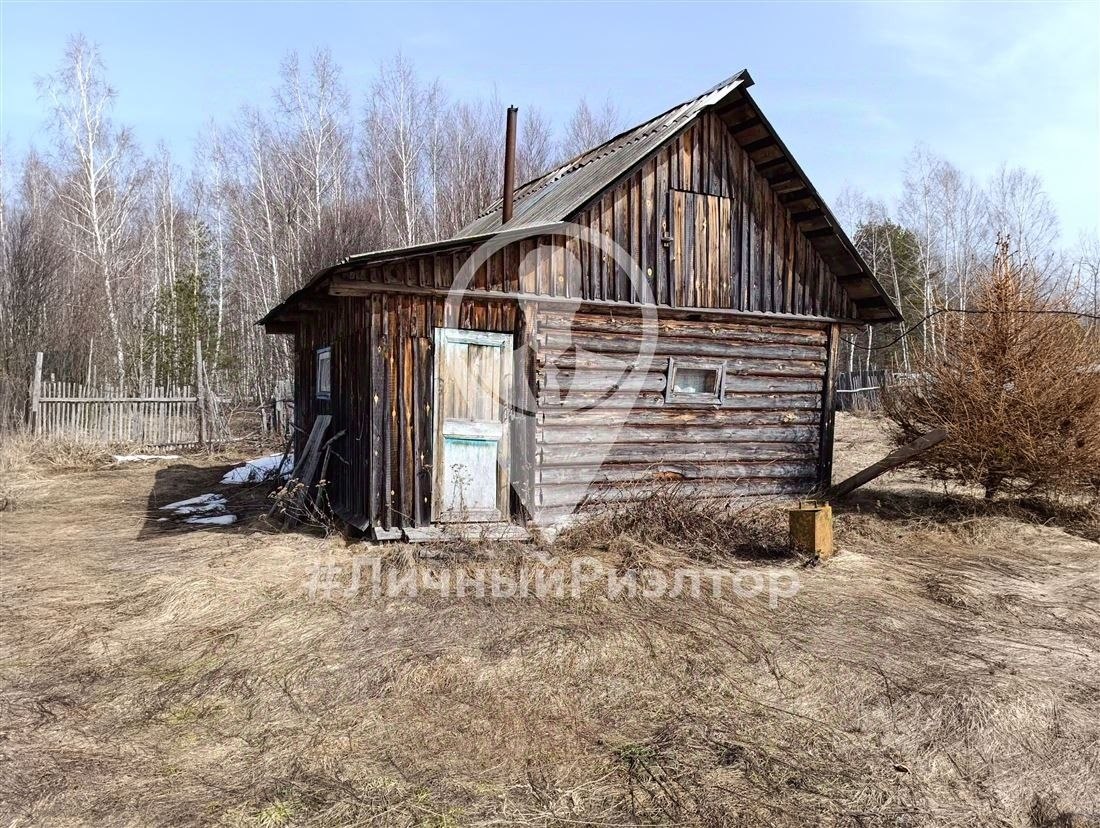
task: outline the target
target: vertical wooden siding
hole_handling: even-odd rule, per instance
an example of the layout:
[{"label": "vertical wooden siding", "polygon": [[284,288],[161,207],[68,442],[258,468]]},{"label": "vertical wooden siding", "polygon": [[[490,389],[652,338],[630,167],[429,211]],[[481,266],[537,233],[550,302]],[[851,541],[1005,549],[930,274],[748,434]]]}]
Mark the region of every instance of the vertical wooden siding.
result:
[{"label": "vertical wooden siding", "polygon": [[[857,316],[856,308],[747,155],[718,116],[706,113],[678,139],[662,149],[635,173],[582,210],[575,221],[606,235],[636,256],[642,274],[658,304],[853,318]],[[585,298],[622,301],[631,301],[630,285],[608,256],[590,254],[581,258],[581,279]],[[686,274],[706,273],[706,282],[685,283]],[[567,280],[555,273],[552,279],[560,294]],[[684,265],[705,252],[704,267]],[[706,222],[695,220],[702,210]],[[626,210],[614,209],[624,203]]]},{"label": "vertical wooden siding", "polygon": [[[512,333],[522,329],[522,317],[513,302],[467,300],[458,309],[448,308],[442,300],[427,297],[378,294],[368,298],[345,298],[334,301],[330,310],[316,312],[301,323],[296,343],[298,426],[306,432],[317,413],[332,414],[331,434],[345,429],[346,433],[334,446],[340,457],[329,465],[329,482],[331,501],[342,518],[362,527],[369,524],[386,528],[428,525],[432,503],[434,330],[437,326]],[[316,348],[332,346],[332,392],[329,401],[315,398],[314,355]]]},{"label": "vertical wooden siding", "polygon": [[[612,241],[638,264],[641,282],[636,286],[607,250],[575,238],[549,235],[516,242],[493,255],[465,283],[466,289],[521,293],[599,301],[640,302],[646,292],[657,305],[727,309],[855,319],[857,308],[793,220],[790,213],[718,116],[706,112],[697,122],[620,183],[605,192],[571,219],[578,225]],[[386,284],[450,289],[475,248],[471,246],[364,266],[351,277]],[[689,279],[699,272],[707,278]]]}]

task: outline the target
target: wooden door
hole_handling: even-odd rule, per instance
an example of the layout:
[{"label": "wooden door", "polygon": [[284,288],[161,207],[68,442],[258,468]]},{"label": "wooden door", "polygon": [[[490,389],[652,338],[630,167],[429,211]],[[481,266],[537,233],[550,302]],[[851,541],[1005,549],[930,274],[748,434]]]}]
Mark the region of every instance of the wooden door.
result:
[{"label": "wooden door", "polygon": [[509,453],[509,426],[512,386],[512,337],[508,334],[438,328],[436,332],[435,415],[435,454],[433,519],[439,521],[493,521],[508,519]]},{"label": "wooden door", "polygon": [[707,194],[670,189],[669,200],[672,270],[675,281],[674,303],[684,307],[730,307],[732,279],[731,255],[731,199]]}]

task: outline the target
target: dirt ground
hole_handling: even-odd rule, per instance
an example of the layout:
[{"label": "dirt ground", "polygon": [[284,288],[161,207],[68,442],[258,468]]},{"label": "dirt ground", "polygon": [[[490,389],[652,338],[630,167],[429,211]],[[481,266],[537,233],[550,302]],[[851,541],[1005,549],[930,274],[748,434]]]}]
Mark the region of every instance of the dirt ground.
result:
[{"label": "dirt ground", "polygon": [[[378,597],[348,589],[354,554],[382,553],[388,572],[431,574],[456,566],[447,552],[426,561],[402,546],[376,550],[307,534],[270,535],[257,521],[266,504],[262,486],[220,486],[226,460],[192,459],[79,471],[25,471],[6,474],[10,506],[0,514],[0,823],[7,825],[451,826],[480,825],[1073,826],[1100,825],[1100,546],[1093,521],[1033,504],[981,502],[964,492],[946,492],[906,470],[877,482],[838,508],[839,555],[826,563],[724,560],[719,566],[800,584],[797,594],[772,602],[765,596],[612,597],[595,582],[576,598]],[[624,573],[641,566],[670,569],[686,562],[675,549],[642,546],[626,537],[579,551],[541,550],[565,563],[583,553]],[[887,451],[880,422],[841,416],[837,436],[837,479]],[[224,493],[239,522],[231,526],[195,526],[164,518],[165,503],[208,492]],[[519,566],[525,552],[503,547],[475,552],[498,566]]]}]

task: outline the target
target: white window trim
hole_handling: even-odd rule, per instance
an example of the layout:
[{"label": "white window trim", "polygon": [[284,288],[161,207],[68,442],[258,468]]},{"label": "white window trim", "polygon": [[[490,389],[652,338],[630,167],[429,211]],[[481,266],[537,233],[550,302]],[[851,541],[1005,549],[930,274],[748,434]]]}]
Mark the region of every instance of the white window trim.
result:
[{"label": "white window trim", "polygon": [[[315,395],[316,399],[327,400],[331,400],[332,378],[332,346],[321,347],[315,350]],[[323,355],[327,356],[328,368],[328,390],[322,391],[320,387],[321,372],[320,368]]]},{"label": "white window trim", "polygon": [[[720,406],[724,403],[727,371],[727,362],[722,360],[677,359],[669,356],[666,376],[665,403],[672,405],[705,405]],[[680,369],[692,369],[716,372],[715,392],[711,393],[678,392],[674,390],[676,373]]]}]

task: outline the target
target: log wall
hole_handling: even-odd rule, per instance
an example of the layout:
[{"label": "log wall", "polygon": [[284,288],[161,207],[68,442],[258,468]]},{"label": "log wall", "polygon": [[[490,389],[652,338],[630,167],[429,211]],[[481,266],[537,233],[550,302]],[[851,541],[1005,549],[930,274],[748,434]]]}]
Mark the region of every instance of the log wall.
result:
[{"label": "log wall", "polygon": [[[542,523],[556,518],[587,493],[592,500],[630,498],[644,481],[682,479],[699,488],[702,494],[717,497],[809,492],[822,474],[823,407],[829,337],[827,325],[764,324],[661,320],[655,324],[656,341],[646,366],[643,338],[647,332],[640,317],[618,317],[595,313],[566,314],[543,307],[535,325],[537,408],[535,430],[535,518]],[[725,365],[721,403],[675,403],[665,399],[669,358]]]}]

